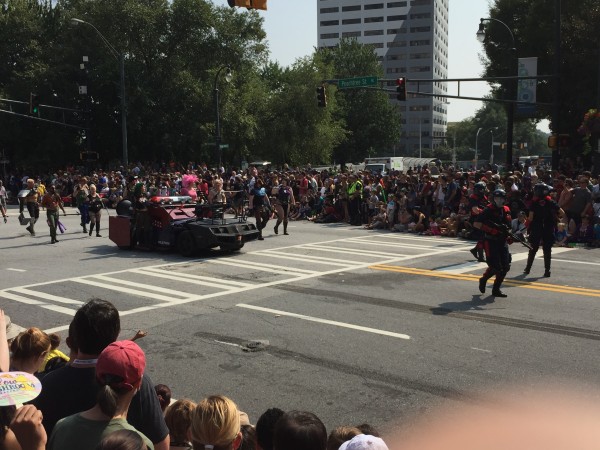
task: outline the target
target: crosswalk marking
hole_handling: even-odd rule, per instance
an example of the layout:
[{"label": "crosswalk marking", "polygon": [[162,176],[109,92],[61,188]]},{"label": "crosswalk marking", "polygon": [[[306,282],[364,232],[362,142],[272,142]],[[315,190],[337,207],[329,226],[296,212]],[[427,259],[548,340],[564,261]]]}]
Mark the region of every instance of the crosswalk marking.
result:
[{"label": "crosswalk marking", "polygon": [[281,274],[314,274],[319,273],[318,271],[296,268],[291,268],[279,265],[261,263],[254,261],[244,261],[240,263],[227,260],[216,260],[211,261],[216,264],[229,265],[236,267],[244,268],[249,269],[260,269],[265,271],[270,272]]},{"label": "crosswalk marking", "polygon": [[252,284],[229,280],[203,276],[183,273],[170,274],[170,273],[164,270],[156,269],[147,269],[138,269],[132,270],[132,272],[169,279],[207,286],[223,288],[231,288],[232,286],[243,287],[249,286]]},{"label": "crosswalk marking", "polygon": [[173,301],[173,297],[134,289],[131,289],[124,286],[120,286],[112,284],[95,281],[89,278],[76,278],[71,281],[78,283],[97,287],[110,290],[116,291],[120,293],[134,295],[132,296],[142,297],[169,302]]},{"label": "crosswalk marking", "polygon": [[292,260],[299,262],[308,262],[318,264],[329,265],[333,265],[343,267],[352,267],[352,264],[350,264],[346,261],[338,259],[318,257],[313,257],[305,255],[283,254],[275,253],[268,250],[265,250],[260,253],[270,256],[271,257]]},{"label": "crosswalk marking", "polygon": [[83,305],[83,302],[76,300],[69,299],[38,291],[34,291],[26,288],[13,288],[12,291],[23,294],[44,299],[66,304],[70,304],[79,306]]},{"label": "crosswalk marking", "polygon": [[327,246],[311,244],[305,244],[302,248],[314,249],[325,252],[343,253],[344,254],[360,255],[372,257],[376,257],[389,256],[395,257],[400,255],[396,253],[381,252],[369,251],[358,249],[346,249],[338,247],[332,246]]}]

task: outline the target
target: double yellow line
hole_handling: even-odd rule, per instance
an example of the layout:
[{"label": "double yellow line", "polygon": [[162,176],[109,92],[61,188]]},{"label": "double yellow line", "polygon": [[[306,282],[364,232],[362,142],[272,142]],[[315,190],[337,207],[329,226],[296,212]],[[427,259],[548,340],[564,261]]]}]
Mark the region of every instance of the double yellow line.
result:
[{"label": "double yellow line", "polygon": [[[506,279],[503,285],[514,286],[529,289],[583,296],[600,297],[600,290],[567,286],[518,280],[514,279]],[[455,274],[441,271],[388,265],[374,265],[369,267],[369,269],[417,275],[473,282],[479,280],[480,275],[462,274]],[[493,277],[490,281],[493,282]]]}]

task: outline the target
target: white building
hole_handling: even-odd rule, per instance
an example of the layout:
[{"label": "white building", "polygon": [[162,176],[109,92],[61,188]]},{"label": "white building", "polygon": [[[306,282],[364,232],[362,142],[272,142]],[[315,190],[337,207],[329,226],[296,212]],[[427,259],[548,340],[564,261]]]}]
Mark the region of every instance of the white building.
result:
[{"label": "white building", "polygon": [[[318,48],[337,46],[341,38],[354,37],[361,43],[373,46],[383,66],[386,79],[394,79],[387,84],[395,91],[390,96],[391,101],[397,102],[395,90],[397,78],[405,76],[408,80],[421,79],[447,79],[448,67],[448,0],[408,0],[402,1],[380,0],[316,0],[318,9]],[[399,154],[417,155],[420,148],[435,148],[445,141],[447,120],[447,102],[441,97],[418,97],[408,94],[406,102],[400,102],[403,135],[398,145]],[[446,83],[429,83],[420,83],[420,92],[447,93]],[[408,92],[417,90],[417,83],[410,82],[407,87]]]}]

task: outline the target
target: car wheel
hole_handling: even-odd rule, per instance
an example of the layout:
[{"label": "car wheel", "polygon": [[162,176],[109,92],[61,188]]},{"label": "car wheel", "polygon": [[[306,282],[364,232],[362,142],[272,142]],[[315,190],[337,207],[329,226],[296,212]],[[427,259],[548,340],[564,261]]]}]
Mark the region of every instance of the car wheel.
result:
[{"label": "car wheel", "polygon": [[178,235],[176,246],[178,251],[182,256],[187,257],[191,256],[196,252],[197,248],[195,240],[192,232],[188,230],[184,230]]}]

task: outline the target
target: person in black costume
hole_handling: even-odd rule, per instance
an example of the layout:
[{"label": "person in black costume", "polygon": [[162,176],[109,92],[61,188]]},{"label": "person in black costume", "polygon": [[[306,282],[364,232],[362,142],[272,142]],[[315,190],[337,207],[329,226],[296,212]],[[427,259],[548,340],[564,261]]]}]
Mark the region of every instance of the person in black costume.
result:
[{"label": "person in black costume", "polygon": [[506,200],[506,192],[501,189],[496,189],[492,195],[491,203],[487,206],[475,220],[474,227],[484,232],[484,249],[488,268],[479,280],[479,289],[481,293],[485,293],[486,283],[492,276],[496,276],[493,286],[492,295],[496,297],[507,297],[507,295],[500,290],[501,285],[506,275],[510,269],[511,257],[508,246],[510,242],[508,237],[507,228],[509,231],[511,223],[510,209],[504,205]]},{"label": "person in black costume", "polygon": [[277,203],[275,205],[275,210],[277,214],[277,222],[274,228],[275,234],[278,234],[279,225],[283,222],[284,235],[288,235],[287,228],[290,205],[295,204],[295,201],[292,188],[288,186],[288,182],[287,178],[282,178],[281,184],[278,188],[276,196]]},{"label": "person in black costume", "polygon": [[[470,221],[472,225],[476,218],[483,210],[488,203],[486,193],[487,185],[483,182],[477,182],[473,188],[473,193],[469,196],[468,203],[470,214]],[[469,251],[480,262],[485,262],[484,251],[484,245],[483,234],[480,230],[476,229],[471,233],[471,237],[478,241],[475,247]]]},{"label": "person in black costume", "polygon": [[545,270],[544,277],[550,277],[552,247],[555,241],[555,236],[554,234],[558,218],[562,217],[566,214],[549,195],[551,187],[543,183],[539,183],[534,186],[533,193],[533,201],[529,213],[528,221],[529,225],[529,241],[532,247],[529,253],[527,263],[523,273],[529,274],[534,260],[541,243],[542,243]]}]

